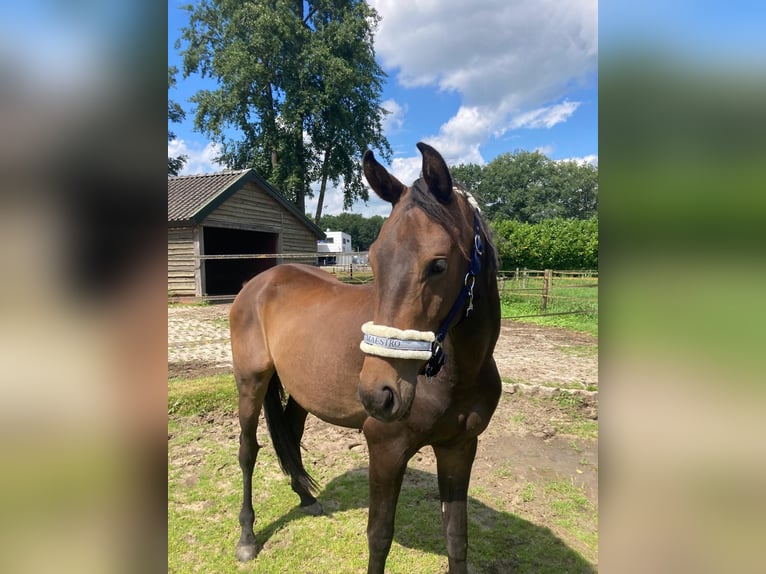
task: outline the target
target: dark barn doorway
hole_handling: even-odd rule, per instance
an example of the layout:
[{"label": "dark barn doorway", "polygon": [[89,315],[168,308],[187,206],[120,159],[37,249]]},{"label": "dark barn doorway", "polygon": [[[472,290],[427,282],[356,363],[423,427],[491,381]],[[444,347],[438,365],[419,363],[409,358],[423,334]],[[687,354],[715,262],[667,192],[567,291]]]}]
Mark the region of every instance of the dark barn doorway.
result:
[{"label": "dark barn doorway", "polygon": [[[205,290],[207,295],[236,295],[240,290],[243,284],[257,274],[276,265],[276,259],[218,259],[205,260],[204,266],[205,282]],[[254,254],[273,254],[278,252],[278,234],[243,230],[211,227],[203,227],[203,242],[205,255]]]}]

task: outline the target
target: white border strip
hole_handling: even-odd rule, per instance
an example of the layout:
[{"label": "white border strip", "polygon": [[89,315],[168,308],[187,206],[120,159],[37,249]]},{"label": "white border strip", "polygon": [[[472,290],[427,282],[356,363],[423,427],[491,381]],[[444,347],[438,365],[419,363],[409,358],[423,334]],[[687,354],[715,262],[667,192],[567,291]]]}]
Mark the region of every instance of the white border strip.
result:
[{"label": "white border strip", "polygon": [[[377,325],[370,321],[362,325],[362,332],[370,338],[379,337],[388,340],[394,340],[416,342],[420,342],[423,344],[429,344],[435,340],[435,334],[429,331],[403,330],[383,325]],[[360,349],[364,352],[370,354],[388,358],[396,358],[426,360],[430,360],[432,353],[430,347],[426,350],[414,350],[398,349],[387,346],[370,344],[363,340],[360,344]]]},{"label": "white border strip", "polygon": [[435,334],[431,331],[403,330],[383,325],[377,325],[370,321],[363,324],[361,329],[363,333],[375,336],[405,340],[433,342],[435,339]]}]

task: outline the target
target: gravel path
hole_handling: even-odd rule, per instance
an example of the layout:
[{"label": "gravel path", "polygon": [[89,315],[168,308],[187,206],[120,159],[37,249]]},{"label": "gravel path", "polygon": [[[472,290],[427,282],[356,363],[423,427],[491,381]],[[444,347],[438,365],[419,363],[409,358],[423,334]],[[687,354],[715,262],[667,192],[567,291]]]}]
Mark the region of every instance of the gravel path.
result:
[{"label": "gravel path", "polygon": [[212,364],[214,366],[231,366],[232,359],[229,338],[228,312],[231,305],[216,305],[214,306],[169,306],[168,311],[168,363],[176,363],[195,362]]}]

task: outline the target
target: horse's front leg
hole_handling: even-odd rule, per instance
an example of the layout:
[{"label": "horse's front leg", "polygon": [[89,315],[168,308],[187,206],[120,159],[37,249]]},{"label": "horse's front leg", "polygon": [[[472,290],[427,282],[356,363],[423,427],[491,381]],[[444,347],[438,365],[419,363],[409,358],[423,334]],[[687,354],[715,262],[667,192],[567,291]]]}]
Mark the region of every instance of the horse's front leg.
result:
[{"label": "horse's front leg", "polygon": [[386,561],[393,539],[396,508],[407,463],[410,457],[411,447],[401,434],[392,436],[390,427],[385,429],[386,424],[372,419],[368,419],[364,426],[364,432],[367,439],[369,451],[369,504],[367,533],[369,551],[368,574],[383,574]]},{"label": "horse's front leg", "polygon": [[449,574],[467,574],[467,494],[471,471],[477,448],[477,440],[475,437],[457,445],[443,446],[433,446],[437,461],[437,468],[440,497],[442,505],[442,519],[447,548],[449,564]]}]

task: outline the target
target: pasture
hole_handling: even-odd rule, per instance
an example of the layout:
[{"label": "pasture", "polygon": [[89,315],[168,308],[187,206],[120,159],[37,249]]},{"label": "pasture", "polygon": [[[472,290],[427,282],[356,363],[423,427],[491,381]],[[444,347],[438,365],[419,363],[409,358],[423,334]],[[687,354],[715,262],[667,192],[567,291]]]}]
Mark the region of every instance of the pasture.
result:
[{"label": "pasture", "polygon": [[[237,517],[241,500],[241,473],[237,460],[236,388],[226,358],[228,305],[169,307],[168,454],[168,567],[170,572],[356,573],[366,571],[367,457],[365,439],[358,431],[333,427],[309,416],[304,437],[304,462],[320,486],[319,498],[326,515],[314,518],[300,513],[288,479],[280,471],[264,424],[259,432],[260,452],[254,475],[255,532],[261,549],[256,561],[238,564],[233,552],[239,533]],[[495,356],[505,385],[500,404],[486,432],[481,435],[469,493],[469,571],[478,573],[523,572],[596,572],[598,562],[597,505],[598,488],[597,339],[585,333],[505,320]],[[386,569],[392,573],[429,573],[446,571],[447,559],[442,532],[434,457],[430,448],[419,452],[410,462],[399,501],[394,542]]]},{"label": "pasture", "polygon": [[588,333],[598,337],[598,272],[576,272],[550,271],[547,277],[544,271],[527,270],[511,272],[507,271],[501,272],[498,282],[501,299],[501,309],[502,317],[508,319],[519,319],[540,325],[560,327]]},{"label": "pasture", "polygon": [[[594,271],[552,271],[546,289],[545,280],[545,272],[541,270],[500,271],[498,286],[501,297],[501,316],[506,319],[520,318],[527,322],[547,326],[561,327],[598,336],[598,273]],[[360,284],[372,281],[373,275],[368,265],[348,265],[323,269],[345,283]],[[542,309],[543,292],[546,296],[545,310]],[[360,255],[366,257],[366,253]]]}]

